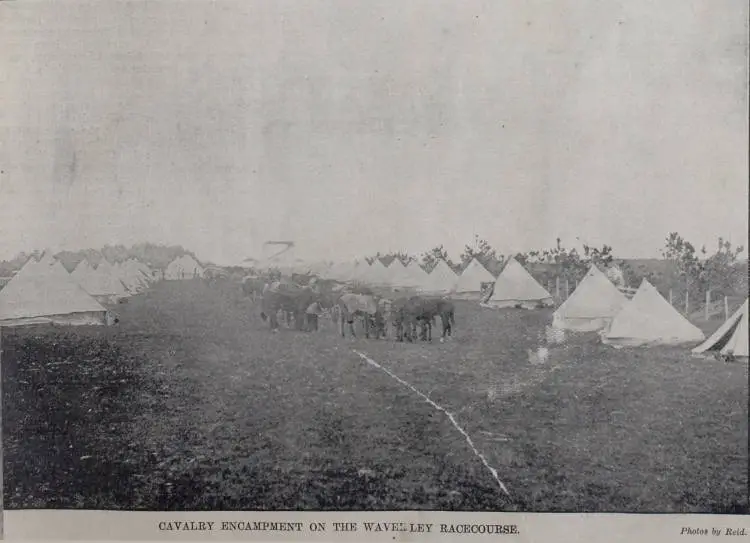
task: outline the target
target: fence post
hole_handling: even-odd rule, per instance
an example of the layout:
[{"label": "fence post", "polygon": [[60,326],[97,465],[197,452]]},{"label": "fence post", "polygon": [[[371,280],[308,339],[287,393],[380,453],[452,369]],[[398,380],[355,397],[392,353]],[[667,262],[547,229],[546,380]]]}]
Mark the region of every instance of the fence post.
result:
[{"label": "fence post", "polygon": [[689,290],[686,290],[685,307],[685,314],[686,316],[689,315]]},{"label": "fence post", "polygon": [[670,305],[674,306],[673,301],[673,291],[670,287],[669,294],[669,301]]},{"label": "fence post", "polygon": [[709,289],[706,293],[705,307],[704,312],[704,317],[706,321],[708,321],[710,317],[710,316],[711,293]]},{"label": "fence post", "polygon": [[724,305],[725,321],[728,320],[729,316],[729,311],[728,300],[727,296],[724,296]]},{"label": "fence post", "polygon": [[558,275],[556,278],[556,288],[555,286],[556,293],[556,297],[559,301],[560,297],[560,279]]},{"label": "fence post", "polygon": [[565,298],[567,299],[569,296],[569,281],[566,277],[565,286]]}]

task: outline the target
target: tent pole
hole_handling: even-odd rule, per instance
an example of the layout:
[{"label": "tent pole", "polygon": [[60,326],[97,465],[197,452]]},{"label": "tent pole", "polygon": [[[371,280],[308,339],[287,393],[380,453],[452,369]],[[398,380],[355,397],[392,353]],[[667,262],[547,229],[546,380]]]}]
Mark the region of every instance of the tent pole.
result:
[{"label": "tent pole", "polygon": [[724,305],[725,321],[728,320],[729,316],[730,316],[729,313],[728,300],[727,296],[724,296]]},{"label": "tent pole", "polygon": [[709,308],[711,301],[711,294],[710,290],[707,290],[706,295],[704,314],[704,318],[706,322],[707,321],[709,320],[710,308]]}]

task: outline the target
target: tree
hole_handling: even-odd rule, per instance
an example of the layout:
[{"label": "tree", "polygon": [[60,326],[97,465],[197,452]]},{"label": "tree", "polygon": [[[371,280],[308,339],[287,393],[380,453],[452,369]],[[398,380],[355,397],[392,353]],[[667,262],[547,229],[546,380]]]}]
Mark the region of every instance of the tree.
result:
[{"label": "tree", "polygon": [[455,265],[450,258],[442,244],[424,253],[421,260],[423,268],[429,273],[433,270],[440,260],[444,261],[453,269]]},{"label": "tree", "polygon": [[476,259],[491,272],[496,273],[495,270],[502,266],[503,258],[499,258],[495,250],[486,239],[481,238],[476,234],[472,243],[465,245],[464,250],[460,256],[461,262],[461,268],[463,269],[470,263],[472,259]]},{"label": "tree", "polygon": [[[717,243],[717,249],[715,253],[706,259],[702,264],[700,272],[700,282],[705,289],[717,292],[724,295],[730,295],[739,291],[743,282],[743,270],[738,266],[739,258],[745,248],[741,246],[733,248],[731,243],[719,237]],[[703,246],[701,253],[706,255],[706,250]]]},{"label": "tree", "polygon": [[676,232],[672,232],[667,236],[662,254],[668,262],[668,271],[666,279],[670,285],[675,285],[683,292],[687,293],[691,300],[695,300],[695,305],[699,307],[708,292],[723,295],[729,295],[738,294],[744,296],[748,295],[743,290],[744,280],[742,267],[738,265],[740,256],[744,251],[744,246],[733,248],[731,243],[719,237],[717,243],[716,251],[709,256],[705,246],[696,252],[695,246]]},{"label": "tree", "polygon": [[695,247],[676,232],[670,232],[667,236],[662,254],[668,263],[667,282],[681,290],[691,299],[699,299],[704,292],[700,284],[702,272],[700,262]]},{"label": "tree", "polygon": [[416,258],[410,255],[405,251],[400,251],[396,252],[390,252],[383,254],[378,251],[376,255],[364,258],[371,265],[376,259],[380,259],[385,266],[389,266],[397,257],[405,266],[414,261],[418,260]]},{"label": "tree", "polygon": [[579,253],[576,248],[568,249],[563,245],[562,239],[558,237],[554,247],[546,249],[529,251],[528,253],[519,253],[515,258],[524,266],[532,264],[544,264],[547,269],[544,279],[549,280],[555,277],[575,283],[583,279],[592,264],[602,267],[611,266],[615,261],[612,247],[605,244],[600,248],[583,244],[583,254]]}]

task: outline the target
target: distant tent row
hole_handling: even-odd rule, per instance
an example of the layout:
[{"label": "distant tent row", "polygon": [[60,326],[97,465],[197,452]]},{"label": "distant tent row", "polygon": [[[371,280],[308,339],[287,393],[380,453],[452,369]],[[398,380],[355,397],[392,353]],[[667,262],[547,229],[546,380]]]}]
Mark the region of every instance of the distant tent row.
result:
[{"label": "distant tent row", "polygon": [[86,260],[81,261],[71,274],[50,253],[45,253],[39,261],[31,257],[0,293],[0,326],[14,326],[45,323],[73,325],[101,325],[110,323],[111,315],[103,304],[116,302],[133,294],[143,291],[153,280],[153,274],[148,266],[134,259],[113,265],[104,258],[95,268]]},{"label": "distant tent row", "polygon": [[107,309],[86,292],[57,260],[49,255],[45,255],[38,263],[32,256],[0,293],[0,327],[48,323],[66,325],[107,325]]},{"label": "distant tent row", "polygon": [[141,292],[153,281],[153,274],[149,267],[135,259],[131,259],[114,265],[103,259],[95,269],[86,259],[80,262],[73,271],[71,275],[87,292],[98,300],[104,302],[115,302],[119,299]]},{"label": "distant tent row", "polygon": [[359,282],[377,286],[385,286],[410,288],[424,292],[442,292],[446,293],[454,291],[458,277],[444,261],[440,261],[430,274],[416,262],[412,261],[408,266],[404,266],[400,259],[394,259],[389,266],[385,266],[380,259],[376,259],[371,266],[365,261],[360,261],[353,263],[341,263],[335,264],[318,272],[324,277],[344,282]]},{"label": "distant tent row", "polygon": [[373,285],[411,288],[426,293],[451,294],[458,298],[479,300],[482,296],[483,286],[489,284],[494,285],[492,297],[486,302],[493,307],[535,307],[539,305],[550,305],[553,297],[512,257],[497,280],[476,258],[471,260],[461,274],[457,275],[444,260],[440,260],[429,274],[416,262],[412,261],[408,266],[404,266],[400,259],[394,259],[390,265],[386,266],[377,258],[371,266],[365,261],[336,264],[323,271],[323,275],[329,278],[347,282],[361,282]]}]

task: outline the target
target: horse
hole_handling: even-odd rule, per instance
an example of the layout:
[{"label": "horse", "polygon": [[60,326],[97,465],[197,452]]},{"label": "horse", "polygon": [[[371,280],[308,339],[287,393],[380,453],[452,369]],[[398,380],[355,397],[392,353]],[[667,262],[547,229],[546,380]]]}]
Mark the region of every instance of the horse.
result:
[{"label": "horse", "polygon": [[455,326],[455,306],[450,300],[442,298],[434,298],[433,306],[434,310],[434,318],[439,316],[442,330],[440,341],[443,342],[449,337],[453,337],[453,330]]},{"label": "horse", "polygon": [[264,321],[269,320],[272,332],[278,330],[279,325],[277,315],[279,310],[283,311],[287,319],[288,324],[293,317],[295,323],[295,329],[301,331],[308,331],[309,320],[307,311],[313,303],[322,301],[320,294],[310,287],[304,287],[288,282],[275,282],[266,285],[263,290],[261,316]]},{"label": "horse", "polygon": [[379,317],[383,314],[379,312],[378,301],[374,295],[370,294],[345,293],[338,299],[337,306],[339,318],[341,336],[345,338],[345,320],[349,325],[350,333],[352,337],[356,337],[353,324],[355,317],[361,317],[363,322],[365,337],[369,339],[371,328],[375,330],[376,337],[380,337],[380,328],[378,327]]},{"label": "horse", "polygon": [[244,295],[249,297],[253,300],[255,300],[262,295],[263,289],[266,283],[261,278],[250,276],[246,276],[242,281],[242,291]]},{"label": "horse", "polygon": [[417,328],[420,332],[420,339],[427,341],[432,341],[432,326],[435,318],[440,318],[442,327],[441,343],[445,340],[447,336],[451,336],[455,325],[455,307],[451,301],[440,298],[430,298],[418,296],[406,298],[395,301],[393,309],[394,315],[393,321],[396,329],[397,341],[410,341],[417,336]]}]

